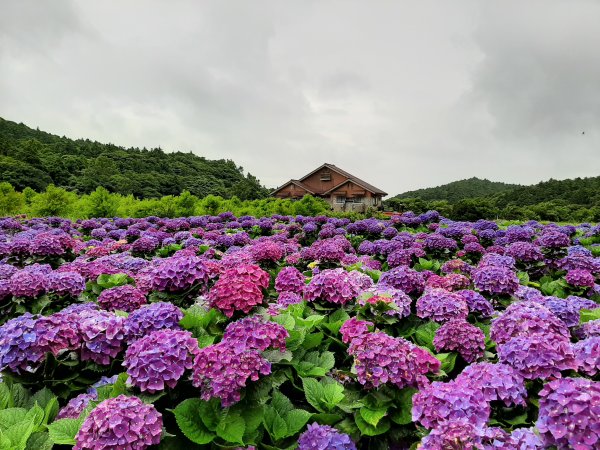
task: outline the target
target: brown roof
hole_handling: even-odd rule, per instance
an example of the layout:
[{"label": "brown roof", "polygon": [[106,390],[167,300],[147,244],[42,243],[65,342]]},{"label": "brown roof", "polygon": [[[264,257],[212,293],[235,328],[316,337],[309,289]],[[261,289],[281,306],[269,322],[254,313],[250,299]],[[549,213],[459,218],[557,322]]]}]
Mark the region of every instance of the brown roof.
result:
[{"label": "brown roof", "polygon": [[307,185],[298,180],[294,180],[292,179],[282,185],[270,193],[270,196],[274,194],[285,187],[290,184],[293,184],[300,187],[301,188],[312,194],[316,194],[315,192],[310,189]]},{"label": "brown roof", "polygon": [[[333,164],[325,163],[300,179],[299,182],[301,182],[316,172],[325,167],[326,167],[346,177],[350,180],[364,188],[369,191],[375,194],[379,194],[383,196],[387,196],[388,194],[382,190],[341,169]],[[346,181],[333,188],[326,192],[328,192],[344,184]]]}]

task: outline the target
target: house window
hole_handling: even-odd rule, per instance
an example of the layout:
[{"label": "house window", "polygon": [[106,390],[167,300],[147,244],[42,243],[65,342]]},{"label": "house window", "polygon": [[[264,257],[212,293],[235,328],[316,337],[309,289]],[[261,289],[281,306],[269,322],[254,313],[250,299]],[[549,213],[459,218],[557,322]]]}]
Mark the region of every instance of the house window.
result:
[{"label": "house window", "polygon": [[373,200],[373,205],[377,205],[378,203],[378,197],[374,197]]},{"label": "house window", "polygon": [[322,172],[320,178],[321,181],[331,181],[331,173],[329,172]]},{"label": "house window", "polygon": [[335,199],[336,203],[341,204],[345,203],[346,199],[346,197],[344,196],[336,196]]},{"label": "house window", "polygon": [[354,203],[363,203],[364,199],[364,197],[362,196],[355,196],[354,199]]}]

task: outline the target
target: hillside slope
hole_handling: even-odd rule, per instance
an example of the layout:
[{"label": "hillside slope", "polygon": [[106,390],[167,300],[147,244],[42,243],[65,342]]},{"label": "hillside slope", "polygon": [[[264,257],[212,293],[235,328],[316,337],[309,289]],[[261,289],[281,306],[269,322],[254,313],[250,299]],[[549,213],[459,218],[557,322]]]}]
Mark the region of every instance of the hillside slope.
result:
[{"label": "hillside slope", "polygon": [[151,149],[125,148],[112,144],[104,144],[86,139],[75,140],[55,135],[0,118],[0,180],[9,182],[18,190],[30,187],[39,191],[52,184],[82,193],[89,193],[101,185],[113,192],[147,198],[178,194],[185,190],[201,197],[211,194],[226,197],[237,196],[243,200],[266,197],[267,191],[254,176],[243,174],[243,169],[230,160],[209,160],[191,153],[176,152],[167,153],[158,148]]},{"label": "hillside slope", "polygon": [[481,179],[474,177],[473,178],[457,181],[435,187],[405,192],[392,198],[419,198],[423,200],[445,200],[451,203],[455,203],[463,199],[477,197],[486,197],[512,190],[519,185],[508,184],[499,182],[493,182],[486,179]]}]

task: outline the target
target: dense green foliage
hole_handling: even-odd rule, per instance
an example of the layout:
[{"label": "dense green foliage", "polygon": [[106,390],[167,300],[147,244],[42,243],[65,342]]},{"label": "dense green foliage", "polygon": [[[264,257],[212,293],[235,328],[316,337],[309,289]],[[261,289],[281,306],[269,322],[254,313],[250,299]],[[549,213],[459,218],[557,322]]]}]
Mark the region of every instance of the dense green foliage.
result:
[{"label": "dense green foliage", "polygon": [[210,195],[200,198],[186,191],[177,196],[170,195],[159,198],[137,199],[132,195],[126,196],[109,192],[105,187],[99,187],[89,194],[80,195],[50,184],[44,191],[37,193],[29,187],[20,193],[8,182],[0,182],[0,216],[18,215],[23,214],[32,217],[60,216],[73,219],[105,217],[134,217],[138,218],[150,216],[167,217],[178,217],[209,214],[214,215],[224,212],[232,212],[237,215],[271,216],[275,214],[286,215],[331,215],[330,206],[324,200],[307,195],[301,200],[280,199],[272,197],[254,200],[242,200],[236,196],[226,199],[219,196]]},{"label": "dense green foliage", "polygon": [[0,180],[11,183],[18,191],[29,187],[37,191],[44,190],[50,184],[83,194],[89,194],[100,186],[115,193],[143,198],[157,198],[169,195],[177,195],[186,190],[197,196],[217,195],[226,198],[237,197],[242,200],[264,198],[269,193],[260,183],[258,179],[250,174],[244,175],[243,169],[230,160],[209,160],[191,153],[178,152],[166,153],[159,148],[149,149],[125,148],[112,144],[103,144],[94,141],[61,137],[0,118]]},{"label": "dense green foliage", "polygon": [[561,180],[550,180],[530,186],[517,186],[491,182],[474,178],[437,187],[404,193],[385,201],[385,207],[398,211],[410,210],[419,213],[434,209],[448,217],[459,220],[494,219],[498,218],[519,220],[574,221],[600,221],[600,177]]}]

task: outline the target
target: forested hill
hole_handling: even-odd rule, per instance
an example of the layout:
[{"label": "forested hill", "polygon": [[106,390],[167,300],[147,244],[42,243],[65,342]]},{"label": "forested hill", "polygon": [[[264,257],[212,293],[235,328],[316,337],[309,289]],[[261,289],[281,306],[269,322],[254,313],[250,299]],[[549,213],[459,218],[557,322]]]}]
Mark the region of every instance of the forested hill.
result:
[{"label": "forested hill", "polygon": [[486,179],[481,179],[474,177],[473,178],[452,182],[444,185],[405,192],[394,197],[395,198],[417,198],[428,201],[433,200],[445,200],[451,203],[455,203],[463,199],[477,197],[486,197],[512,190],[520,186],[517,185],[490,181]]},{"label": "forested hill", "polygon": [[29,187],[39,192],[51,184],[82,193],[88,193],[102,186],[113,192],[145,198],[151,198],[169,195],[177,195],[186,190],[200,197],[212,194],[227,198],[234,195],[243,200],[265,197],[268,192],[253,175],[244,175],[243,169],[230,160],[209,160],[191,153],[177,152],[167,153],[158,148],[151,149],[125,148],[112,144],[104,144],[86,139],[75,140],[55,135],[0,118],[0,181],[9,181],[18,191]]}]

